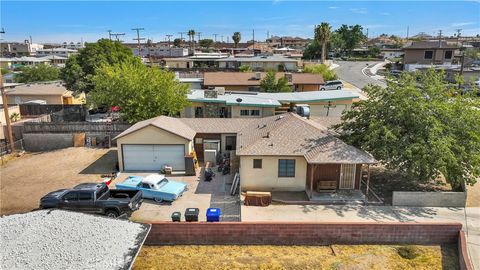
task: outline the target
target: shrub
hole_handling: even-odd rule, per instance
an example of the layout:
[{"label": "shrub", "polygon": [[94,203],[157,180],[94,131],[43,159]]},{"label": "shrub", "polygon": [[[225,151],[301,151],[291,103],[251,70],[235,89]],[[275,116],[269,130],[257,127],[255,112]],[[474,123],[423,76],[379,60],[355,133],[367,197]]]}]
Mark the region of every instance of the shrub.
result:
[{"label": "shrub", "polygon": [[310,65],[305,67],[303,71],[303,72],[307,73],[320,74],[323,76],[324,80],[328,81],[329,80],[333,80],[337,79],[337,76],[334,70],[330,70],[327,65],[323,64],[318,64],[320,65]]},{"label": "shrub", "polygon": [[408,260],[414,259],[422,254],[418,247],[412,245],[408,245],[406,246],[401,246],[397,248],[397,251],[398,255],[405,259],[410,259]]},{"label": "shrub", "polygon": [[246,65],[243,65],[239,67],[240,72],[250,72],[252,71],[251,67]]}]

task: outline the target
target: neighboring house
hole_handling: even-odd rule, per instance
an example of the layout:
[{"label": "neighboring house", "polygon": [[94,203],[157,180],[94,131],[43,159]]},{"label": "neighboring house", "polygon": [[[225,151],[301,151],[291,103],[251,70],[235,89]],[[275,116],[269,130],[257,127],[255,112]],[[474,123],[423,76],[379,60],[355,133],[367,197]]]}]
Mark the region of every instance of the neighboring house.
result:
[{"label": "neighboring house", "polygon": [[35,54],[37,50],[43,49],[43,44],[31,43],[27,40],[25,40],[24,43],[18,42],[0,42],[0,54],[2,57],[11,56],[29,56]]},{"label": "neighboring house", "polygon": [[253,92],[249,93],[241,92],[228,92],[221,88],[206,90],[193,90],[188,96],[191,105],[183,110],[180,116],[188,118],[213,118],[217,117],[226,118],[254,118],[265,117],[284,113],[293,110],[294,106],[308,107],[310,117],[336,117],[341,116],[344,111],[350,109],[353,103],[359,96],[352,92],[344,90],[320,91],[273,93]]},{"label": "neighboring house", "polygon": [[313,40],[311,39],[307,39],[299,37],[282,36],[282,37],[277,36],[273,36],[266,39],[266,43],[273,47],[289,47],[297,49],[303,49],[308,46],[308,44]]},{"label": "neighboring house", "polygon": [[404,59],[403,57],[404,69],[407,71],[414,71],[418,69],[432,67],[430,66],[441,67],[456,67],[459,65],[454,63],[455,51],[460,48],[455,44],[451,44],[444,41],[421,41],[419,42],[414,42],[410,45],[403,48],[404,50]]},{"label": "neighboring house", "polygon": [[33,57],[23,56],[21,57],[6,57],[0,58],[0,66],[1,68],[12,69],[19,67],[28,66],[34,66],[40,64],[50,64],[51,60],[49,59]]},{"label": "neighboring house", "polygon": [[230,152],[232,159],[238,159],[240,166],[241,191],[307,191],[311,198],[327,184],[334,189],[359,190],[360,186],[361,168],[363,164],[373,164],[377,161],[367,153],[345,143],[336,137],[322,125],[292,113],[282,115],[256,119],[196,119],[174,118],[162,116],[137,123],[116,137],[118,149],[118,158],[121,171],[160,171],[165,165],[172,166],[174,171],[185,171],[186,155],[196,155],[199,162],[210,162],[215,164],[215,156],[219,153]]},{"label": "neighboring house", "polygon": [[72,55],[78,53],[78,50],[74,49],[64,48],[51,48],[49,49],[45,49],[37,50],[36,52],[36,56],[40,57],[47,56],[59,56],[63,58],[67,58]]},{"label": "neighboring house", "polygon": [[158,58],[167,57],[183,57],[188,56],[188,49],[186,48],[170,47],[166,46],[163,46],[159,47],[141,47],[139,51],[138,47],[132,48],[133,53],[135,56],[146,57],[160,57]]},{"label": "neighboring house", "polygon": [[[203,84],[205,88],[216,87],[222,87],[229,91],[246,91],[257,92],[261,90],[260,87],[261,80],[265,78],[267,73],[263,72],[205,72]],[[325,82],[320,74],[298,73],[287,73],[279,72],[275,74],[278,80],[283,77],[287,77],[289,85],[292,87],[292,91],[298,92],[309,91],[319,91],[321,87]]]},{"label": "neighboring house", "polygon": [[383,58],[384,59],[398,58],[403,56],[404,54],[404,50],[400,48],[385,48],[380,50],[380,54]]},{"label": "neighboring house", "polygon": [[72,91],[67,90],[60,82],[47,82],[45,83],[23,84],[8,88],[6,93],[8,101],[8,104],[22,104],[28,102],[33,102],[51,105],[54,104],[85,104],[85,95],[83,94],[79,95],[78,97],[74,96]]},{"label": "neighboring house", "polygon": [[50,55],[41,57],[38,58],[47,60],[51,61],[49,63],[52,65],[60,67],[64,67],[68,58],[66,57],[55,55]]}]

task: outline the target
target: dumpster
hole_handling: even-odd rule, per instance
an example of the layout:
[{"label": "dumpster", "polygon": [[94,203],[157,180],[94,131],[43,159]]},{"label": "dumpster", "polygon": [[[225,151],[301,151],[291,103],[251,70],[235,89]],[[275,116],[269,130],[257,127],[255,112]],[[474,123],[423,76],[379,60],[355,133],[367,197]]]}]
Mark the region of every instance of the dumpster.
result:
[{"label": "dumpster", "polygon": [[179,212],[173,212],[171,216],[173,222],[180,222],[181,220],[181,213]]},{"label": "dumpster", "polygon": [[206,216],[207,222],[218,222],[220,221],[221,209],[219,208],[208,208],[207,211]]},{"label": "dumpster", "polygon": [[199,212],[199,208],[187,208],[185,211],[185,219],[187,222],[191,222],[198,221]]}]

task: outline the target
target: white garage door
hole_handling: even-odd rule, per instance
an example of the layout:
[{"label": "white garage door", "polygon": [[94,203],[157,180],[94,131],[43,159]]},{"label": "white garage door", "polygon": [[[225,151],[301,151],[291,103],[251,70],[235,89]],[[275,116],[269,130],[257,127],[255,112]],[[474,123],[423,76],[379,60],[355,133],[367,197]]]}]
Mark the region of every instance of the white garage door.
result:
[{"label": "white garage door", "polygon": [[342,104],[333,107],[333,106],[329,108],[325,105],[310,105],[310,115],[313,116],[327,116],[327,110],[328,112],[328,116],[341,116],[343,111],[346,109],[346,105]]},{"label": "white garage door", "polygon": [[184,145],[122,145],[123,156],[124,170],[129,171],[159,171],[166,165],[171,166],[175,170],[185,171],[185,161],[184,157],[185,153]]}]

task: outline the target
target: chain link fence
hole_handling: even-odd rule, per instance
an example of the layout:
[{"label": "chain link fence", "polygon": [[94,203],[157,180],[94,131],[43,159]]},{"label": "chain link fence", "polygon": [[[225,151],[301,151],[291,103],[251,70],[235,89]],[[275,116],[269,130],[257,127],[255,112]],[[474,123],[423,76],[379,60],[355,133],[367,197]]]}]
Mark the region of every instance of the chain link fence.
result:
[{"label": "chain link fence", "polygon": [[[10,144],[8,144],[4,142],[0,143],[0,156],[2,157],[5,155],[10,153],[11,152],[10,147],[11,149]],[[21,139],[16,141],[15,140],[14,145],[15,151],[24,151],[24,143],[23,139]]]}]

